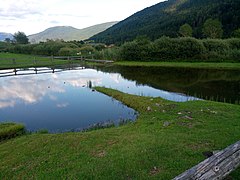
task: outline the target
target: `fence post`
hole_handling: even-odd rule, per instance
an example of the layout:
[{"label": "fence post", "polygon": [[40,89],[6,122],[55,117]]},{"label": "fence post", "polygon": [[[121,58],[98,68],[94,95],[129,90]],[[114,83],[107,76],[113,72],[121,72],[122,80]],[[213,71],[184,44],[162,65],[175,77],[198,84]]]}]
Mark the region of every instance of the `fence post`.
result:
[{"label": "fence post", "polygon": [[12,59],[13,65],[16,65],[16,59],[14,58]]}]

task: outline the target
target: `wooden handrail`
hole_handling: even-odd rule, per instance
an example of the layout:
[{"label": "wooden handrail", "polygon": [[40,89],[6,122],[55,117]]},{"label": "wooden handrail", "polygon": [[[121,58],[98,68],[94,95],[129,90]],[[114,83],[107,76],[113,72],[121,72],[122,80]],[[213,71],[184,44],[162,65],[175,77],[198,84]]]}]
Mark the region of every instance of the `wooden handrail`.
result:
[{"label": "wooden handrail", "polygon": [[174,180],[209,180],[209,179],[213,180],[217,179],[219,180],[224,178],[228,175],[234,170],[240,166],[240,141],[238,141],[238,142],[215,154],[210,157],[192,168],[186,171],[180,175],[174,178]]}]

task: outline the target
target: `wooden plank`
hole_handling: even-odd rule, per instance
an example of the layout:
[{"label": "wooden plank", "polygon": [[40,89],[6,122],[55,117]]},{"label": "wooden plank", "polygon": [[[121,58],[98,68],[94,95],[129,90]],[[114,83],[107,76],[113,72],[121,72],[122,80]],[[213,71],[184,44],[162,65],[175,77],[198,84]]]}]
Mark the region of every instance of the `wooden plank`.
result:
[{"label": "wooden plank", "polygon": [[238,168],[240,165],[240,141],[238,141],[238,142],[215,154],[202,162],[190,169],[178,176],[173,179],[176,180],[210,180],[208,179],[214,180],[218,180],[223,179],[228,175],[234,170]]}]

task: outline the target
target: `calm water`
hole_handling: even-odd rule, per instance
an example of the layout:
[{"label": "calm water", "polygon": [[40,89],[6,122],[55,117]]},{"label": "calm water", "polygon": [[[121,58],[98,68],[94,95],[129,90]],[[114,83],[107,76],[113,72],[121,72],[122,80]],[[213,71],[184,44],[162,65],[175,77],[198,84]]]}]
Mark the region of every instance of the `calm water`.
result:
[{"label": "calm water", "polygon": [[[149,86],[154,88],[154,92],[149,95],[164,97],[163,98],[176,101],[184,101],[189,98],[192,99],[196,98],[215,101],[230,103],[235,104],[240,104],[240,70],[225,70],[203,69],[176,68],[148,67],[133,67],[113,66],[111,67],[94,67],[97,69],[104,72],[113,73],[119,73],[124,78],[133,81],[137,84],[141,86]],[[157,89],[162,91],[155,91]],[[184,96],[179,96],[179,94],[182,95]]]},{"label": "calm water", "polygon": [[117,125],[120,121],[129,119],[135,120],[137,115],[134,110],[125,106],[121,103],[103,94],[93,91],[88,87],[99,86],[109,87],[133,94],[149,96],[160,97],[174,101],[185,101],[197,99],[209,99],[234,103],[239,103],[240,81],[240,72],[238,71],[195,70],[168,68],[158,68],[126,67],[112,66],[110,67],[100,67],[86,68],[76,67],[70,70],[61,68],[54,69],[44,68],[38,68],[37,75],[34,68],[17,71],[16,74],[11,70],[0,70],[0,121],[11,121],[24,123],[28,130],[35,131],[41,129],[47,129],[51,132],[60,132],[85,129],[98,123],[104,123],[113,122]]}]

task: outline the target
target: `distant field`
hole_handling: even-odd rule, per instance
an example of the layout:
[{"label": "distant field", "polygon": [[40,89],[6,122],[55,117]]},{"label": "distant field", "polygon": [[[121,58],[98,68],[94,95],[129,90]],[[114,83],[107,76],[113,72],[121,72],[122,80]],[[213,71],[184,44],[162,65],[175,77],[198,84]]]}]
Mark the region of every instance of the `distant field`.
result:
[{"label": "distant field", "polygon": [[9,53],[0,53],[0,69],[14,68],[25,67],[35,67],[53,65],[67,64],[70,62],[66,60],[56,60],[55,58],[53,61],[51,57],[45,57],[30,55],[17,54]]}]

